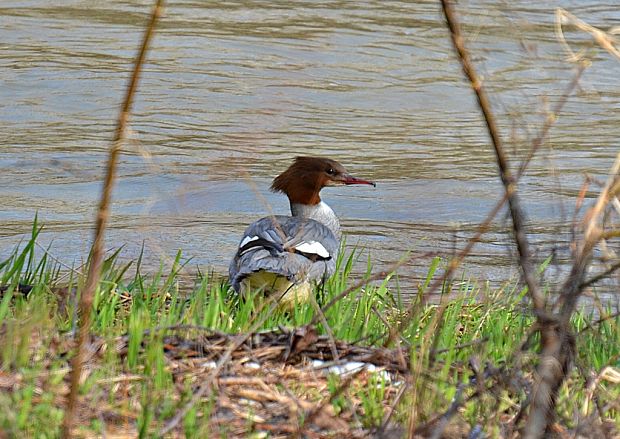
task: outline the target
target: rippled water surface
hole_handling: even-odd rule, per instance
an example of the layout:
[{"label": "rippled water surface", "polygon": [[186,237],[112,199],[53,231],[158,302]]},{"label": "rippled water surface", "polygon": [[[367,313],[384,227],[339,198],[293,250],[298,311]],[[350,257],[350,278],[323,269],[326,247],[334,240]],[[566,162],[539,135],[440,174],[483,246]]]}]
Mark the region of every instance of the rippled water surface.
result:
[{"label": "rippled water surface", "polygon": [[[287,212],[287,200],[267,191],[270,181],[298,154],[324,155],[340,160],[354,175],[378,181],[377,187],[327,188],[322,195],[341,217],[349,245],[365,246],[375,264],[382,267],[406,253],[449,252],[460,247],[502,194],[490,145],[473,97],[456,62],[437,2],[385,1],[313,2],[244,1],[214,2],[170,1],[143,74],[132,120],[132,135],[121,161],[108,247],[125,244],[124,256],[135,257],[144,241],[151,268],[180,249],[197,265],[224,273],[245,225],[269,212]],[[3,206],[0,212],[0,251],[4,256],[27,233],[36,212],[46,227],[41,243],[53,242],[51,252],[69,265],[87,254],[106,153],[124,87],[150,6],[147,1],[5,1],[0,6],[0,184]],[[620,21],[620,9],[612,2],[576,1],[518,2],[459,1],[468,41],[490,94],[511,154],[523,158],[547,115],[576,73],[554,33],[555,7],[564,7],[592,25],[606,30]],[[617,152],[620,135],[620,63],[593,45],[588,36],[567,27],[567,36],[574,50],[587,49],[593,60],[522,183],[534,242],[541,259],[555,249],[560,261],[566,253],[574,201],[586,173],[603,178]],[[507,279],[514,271],[505,214],[500,215],[466,263],[465,272],[492,281]],[[425,271],[427,260],[400,269],[405,288]]]}]

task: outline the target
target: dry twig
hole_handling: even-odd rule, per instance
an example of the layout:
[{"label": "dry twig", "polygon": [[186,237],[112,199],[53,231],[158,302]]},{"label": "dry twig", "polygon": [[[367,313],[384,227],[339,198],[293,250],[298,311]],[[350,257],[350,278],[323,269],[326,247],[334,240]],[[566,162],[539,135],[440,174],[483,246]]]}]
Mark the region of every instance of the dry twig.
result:
[{"label": "dry twig", "polygon": [[121,148],[125,140],[128,123],[140,74],[156,24],[163,12],[163,0],[157,0],[146,28],[141,46],[134,63],[134,69],[127,88],[125,96],[118,119],[113,141],[109,153],[105,179],[97,214],[91,258],[85,287],[79,302],[80,322],[75,354],[72,360],[72,367],[70,377],[70,390],[62,430],[62,437],[71,437],[78,392],[82,370],[84,351],[90,329],[92,305],[95,293],[99,280],[104,253],[103,248],[105,232],[110,213],[110,202],[116,174],[116,167]]},{"label": "dry twig", "polygon": [[450,0],[442,0],[443,9],[451,35],[453,44],[458,56],[465,74],[469,80],[476,95],[477,101],[484,118],[494,149],[501,179],[505,189],[506,194],[513,225],[513,230],[525,282],[537,313],[543,315],[545,306],[545,300],[536,278],[535,271],[529,248],[529,244],[526,234],[524,216],[516,189],[516,180],[509,169],[508,160],[504,150],[503,145],[491,106],[466,49],[460,31],[460,27]]}]

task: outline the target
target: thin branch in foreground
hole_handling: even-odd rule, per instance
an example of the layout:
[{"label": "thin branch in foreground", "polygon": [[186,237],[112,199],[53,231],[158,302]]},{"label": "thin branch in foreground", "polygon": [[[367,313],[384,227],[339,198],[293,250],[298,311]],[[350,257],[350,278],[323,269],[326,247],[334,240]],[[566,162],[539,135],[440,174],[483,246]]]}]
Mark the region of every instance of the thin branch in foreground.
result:
[{"label": "thin branch in foreground", "polygon": [[524,173],[530,162],[538,151],[539,151],[548,135],[549,131],[556,120],[558,114],[560,114],[569,97],[576,88],[587,65],[584,61],[578,65],[577,71],[570,83],[567,86],[564,92],[550,114],[546,118],[540,132],[537,137],[532,140],[532,146],[526,158],[519,167],[516,178],[518,180]]},{"label": "thin branch in foreground", "polygon": [[598,282],[606,278],[615,272],[620,269],[620,262],[617,262],[611,266],[607,269],[599,274],[589,279],[582,282],[579,287],[582,290],[589,287]]},{"label": "thin branch in foreground", "polygon": [[479,107],[483,115],[494,149],[501,179],[508,197],[508,204],[513,226],[514,235],[524,279],[526,284],[537,314],[544,314],[545,302],[544,296],[536,278],[536,272],[532,261],[525,229],[524,214],[519,202],[519,198],[516,191],[516,180],[510,172],[508,161],[489,101],[475,70],[464,44],[457,18],[451,0],[442,0],[442,5],[454,47],[464,72],[470,83],[475,93]]},{"label": "thin branch in foreground", "polygon": [[[402,266],[414,260],[426,257],[432,257],[437,255],[434,253],[427,253],[420,256],[411,255],[410,257],[405,257],[389,266],[388,269],[382,270],[362,279],[349,287],[334,297],[320,309],[324,315],[332,306],[356,290],[376,280],[383,279],[390,274],[395,272]],[[317,313],[309,324],[309,326],[312,326],[319,322],[320,317]]]},{"label": "thin branch in foreground", "polygon": [[519,262],[540,328],[542,346],[541,361],[532,395],[532,403],[524,437],[529,438],[541,437],[553,420],[553,409],[558,388],[569,368],[574,346],[574,339],[546,310],[545,298],[538,282],[530,252],[525,227],[525,216],[520,204],[516,188],[517,181],[511,173],[491,107],[485,92],[472,64],[460,32],[460,28],[451,0],[441,0],[442,7],[451,36],[454,48],[457,54],[465,75],[468,79],[474,91],[494,148],[500,176],[508,201],[515,241],[519,255]]},{"label": "thin branch in foreground", "polygon": [[97,213],[92,252],[86,283],[79,302],[80,322],[75,354],[72,360],[72,366],[70,376],[70,390],[62,427],[62,437],[68,438],[72,436],[72,431],[83,364],[83,359],[85,347],[89,334],[91,322],[91,315],[94,297],[99,281],[104,253],[103,249],[105,232],[110,213],[110,202],[116,174],[117,163],[121,148],[125,140],[129,118],[140,74],[154,31],[156,23],[163,13],[163,0],[157,0],[146,28],[139,51],[134,62],[134,67],[119,115],[113,140],[109,153],[103,189]]},{"label": "thin branch in foreground", "polygon": [[[507,199],[507,194],[503,196],[489,213],[485,219],[478,227],[474,236],[469,239],[465,247],[456,257],[452,258],[443,275],[436,280],[428,287],[426,296],[422,297],[422,304],[426,303],[426,298],[443,284],[446,280],[450,278],[465,258],[471,251],[477,242],[479,241],[483,234],[487,232],[491,224],[503,206]],[[414,310],[419,303],[413,300],[406,310],[403,318],[397,329],[391,331],[384,344],[385,348],[389,345],[411,321],[414,315]]]},{"label": "thin branch in foreground", "polygon": [[580,330],[579,333],[580,334],[589,330],[591,330],[602,323],[616,318],[620,316],[620,312],[614,312],[616,313],[609,314],[603,317],[602,317],[595,321],[586,323],[585,327]]},{"label": "thin branch in foreground", "polygon": [[328,337],[331,352],[334,359],[338,361],[340,356],[339,356],[337,348],[333,331],[328,322],[325,315],[318,304],[314,296],[311,295],[311,304],[323,327]]}]

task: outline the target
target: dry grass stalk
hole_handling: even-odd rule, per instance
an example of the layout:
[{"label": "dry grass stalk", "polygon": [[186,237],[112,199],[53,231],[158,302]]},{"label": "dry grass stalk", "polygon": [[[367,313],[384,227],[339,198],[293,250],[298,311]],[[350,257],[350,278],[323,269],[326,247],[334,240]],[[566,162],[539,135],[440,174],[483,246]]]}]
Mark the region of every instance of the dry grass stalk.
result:
[{"label": "dry grass stalk", "polygon": [[617,384],[620,383],[620,369],[607,366],[591,380],[591,381],[587,389],[587,395],[582,407],[581,412],[582,416],[587,416],[590,411],[590,406],[594,397],[594,393],[601,381],[606,381]]},{"label": "dry grass stalk", "polygon": [[321,314],[316,314],[311,323],[314,324],[318,323],[324,313],[338,302],[353,292],[363,287],[376,280],[385,279],[386,276],[396,271],[402,266],[406,265],[406,264],[422,257],[433,257],[437,255],[434,253],[428,253],[421,256],[419,255],[412,255],[395,262],[385,270],[378,271],[370,276],[362,279],[349,287],[334,297],[326,304],[321,309]]},{"label": "dry grass stalk", "polygon": [[84,350],[89,334],[93,301],[99,280],[104,253],[104,236],[110,213],[110,204],[112,191],[115,180],[117,163],[121,148],[125,140],[129,118],[140,74],[156,24],[163,12],[163,0],[157,0],[145,31],[142,43],[134,63],[134,67],[119,115],[113,140],[109,153],[103,189],[97,213],[91,257],[85,288],[80,297],[79,306],[80,323],[70,377],[70,390],[63,423],[62,437],[71,437],[77,398],[79,389],[82,370]]},{"label": "dry grass stalk", "polygon": [[605,32],[590,25],[562,8],[556,9],[556,22],[555,26],[558,39],[569,55],[568,60],[572,62],[582,61],[584,57],[584,50],[578,53],[574,53],[566,41],[562,26],[565,23],[570,23],[582,31],[590,34],[598,45],[620,60],[620,44],[616,38],[610,33]]},{"label": "dry grass stalk", "polygon": [[[567,325],[576,305],[578,299],[586,285],[590,284],[590,281],[585,281],[586,271],[591,259],[593,249],[601,240],[610,235],[603,231],[602,217],[605,209],[615,197],[613,190],[620,179],[620,152],[616,157],[615,161],[610,170],[608,179],[598,196],[595,204],[586,214],[586,223],[584,229],[584,235],[577,248],[572,268],[568,278],[562,288],[560,299],[556,305],[559,310],[562,324]],[[610,268],[620,267],[616,264]],[[612,235],[616,233],[616,230],[612,230]],[[609,274],[613,273],[612,269]]]}]

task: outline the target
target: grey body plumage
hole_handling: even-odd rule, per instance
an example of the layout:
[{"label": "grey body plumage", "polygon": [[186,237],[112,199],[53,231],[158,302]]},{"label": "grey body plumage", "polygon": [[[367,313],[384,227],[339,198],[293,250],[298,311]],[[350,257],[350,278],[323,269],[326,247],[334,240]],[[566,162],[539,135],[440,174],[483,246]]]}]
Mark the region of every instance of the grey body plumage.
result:
[{"label": "grey body plumage", "polygon": [[333,210],[320,199],[319,193],[324,186],[359,184],[375,185],[371,182],[356,178],[348,174],[342,165],[333,160],[315,157],[297,157],[292,165],[274,180],[271,187],[273,191],[285,193],[289,199],[292,216],[269,216],[256,221],[246,229],[229,267],[230,282],[236,292],[242,293],[262,290],[265,294],[279,294],[278,300],[286,307],[291,308],[297,303],[308,300],[313,284],[322,282],[334,273],[341,234],[339,220]]},{"label": "grey body plumage", "polygon": [[[238,293],[241,289],[241,282],[251,274],[262,270],[282,276],[294,283],[305,281],[321,281],[334,273],[339,243],[333,232],[323,224],[310,218],[281,216],[271,216],[262,218],[249,226],[244,233],[238,250],[229,267],[229,273],[231,284]],[[319,243],[326,251],[329,256],[322,256],[317,253],[310,253],[303,250],[307,247],[311,247],[314,243]],[[241,245],[246,240],[247,244]],[[253,246],[254,241],[258,244]]]}]

